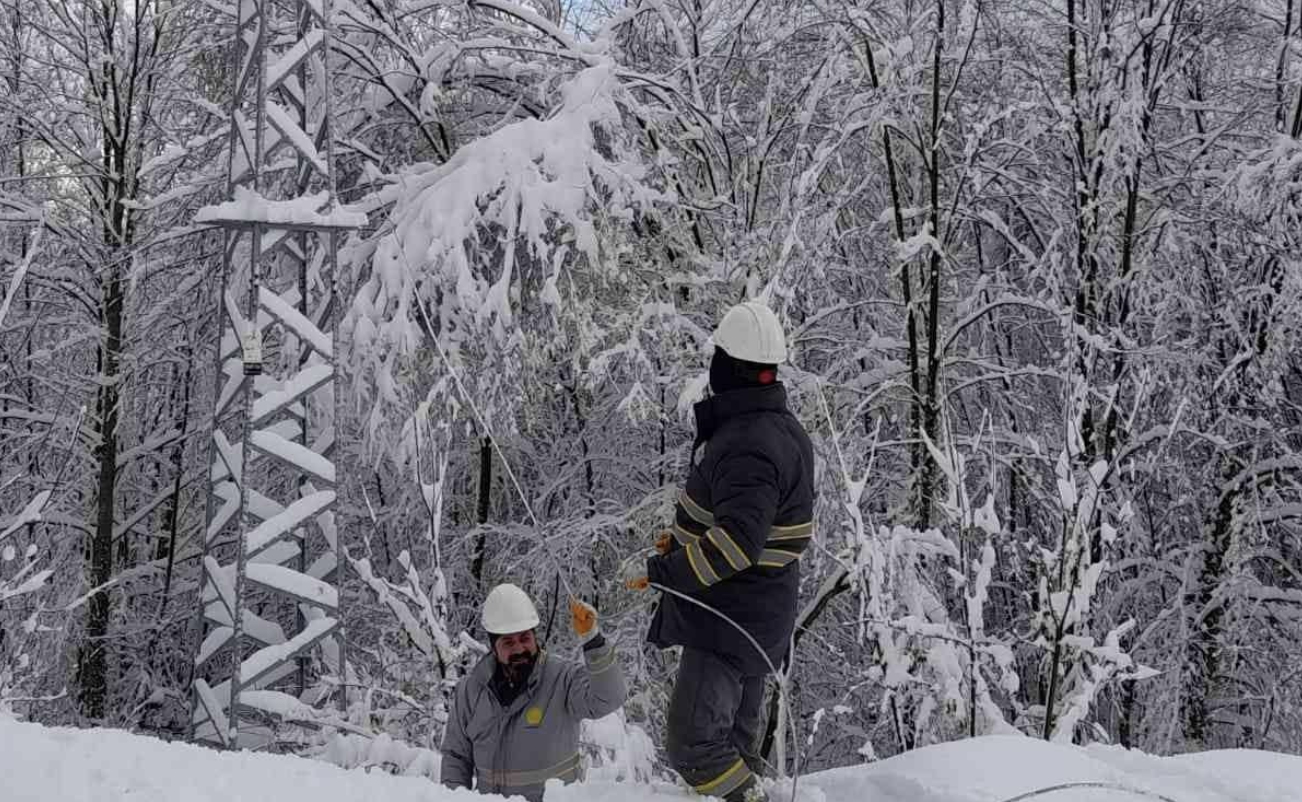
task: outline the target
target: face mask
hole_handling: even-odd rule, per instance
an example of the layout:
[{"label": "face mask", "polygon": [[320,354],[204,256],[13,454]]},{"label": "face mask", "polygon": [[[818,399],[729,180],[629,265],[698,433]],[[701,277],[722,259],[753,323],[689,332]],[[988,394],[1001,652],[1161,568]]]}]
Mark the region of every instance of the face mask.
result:
[{"label": "face mask", "polygon": [[772,384],[776,381],[777,371],[775,366],[760,365],[735,359],[721,349],[716,349],[709,368],[710,388],[715,395],[739,389],[764,386]]},{"label": "face mask", "polygon": [[730,360],[723,351],[717,351],[709,365],[709,388],[712,395],[736,389],[737,384]]}]

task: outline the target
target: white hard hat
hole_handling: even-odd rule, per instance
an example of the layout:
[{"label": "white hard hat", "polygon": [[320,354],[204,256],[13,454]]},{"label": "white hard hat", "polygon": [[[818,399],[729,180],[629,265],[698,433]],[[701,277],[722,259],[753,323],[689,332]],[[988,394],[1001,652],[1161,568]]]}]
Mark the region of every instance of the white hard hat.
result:
[{"label": "white hard hat", "polygon": [[759,364],[780,364],[786,361],[787,353],[784,332],[776,314],[762,302],[748,301],[732,307],[725,315],[713,335],[715,344],[733,358]]},{"label": "white hard hat", "polygon": [[536,628],[540,622],[536,608],[526,593],[514,584],[504,583],[493,588],[485,601],[482,613],[482,623],[486,632],[496,635],[506,635],[518,633]]}]

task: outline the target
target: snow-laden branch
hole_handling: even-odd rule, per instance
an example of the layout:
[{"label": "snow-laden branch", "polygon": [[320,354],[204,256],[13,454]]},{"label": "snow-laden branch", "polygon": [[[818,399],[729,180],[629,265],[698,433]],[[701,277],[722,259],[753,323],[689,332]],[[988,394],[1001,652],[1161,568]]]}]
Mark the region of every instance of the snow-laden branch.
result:
[{"label": "snow-laden branch", "polygon": [[0,332],[2,329],[13,300],[17,295],[19,289],[39,249],[42,238],[45,232],[45,225],[39,225],[37,231],[28,247],[26,255],[17,265],[10,281],[2,303],[0,303]]},{"label": "snow-laden branch", "polygon": [[[398,361],[413,356],[429,336],[437,336],[455,365],[464,345],[480,335],[509,355],[516,340],[523,265],[538,265],[547,270],[537,299],[554,308],[565,307],[563,269],[579,263],[598,276],[611,267],[603,256],[599,227],[606,220],[624,222],[662,198],[644,182],[645,168],[618,149],[622,87],[609,62],[579,72],[561,88],[555,111],[544,119],[519,120],[460,148],[446,164],[406,169],[358,205],[367,210],[390,209],[383,233],[356,243],[344,254],[349,260],[370,262],[370,276],[358,289],[344,325],[349,334],[349,355],[383,404],[399,402]],[[429,316],[438,330],[425,332],[419,305],[437,301]]]}]

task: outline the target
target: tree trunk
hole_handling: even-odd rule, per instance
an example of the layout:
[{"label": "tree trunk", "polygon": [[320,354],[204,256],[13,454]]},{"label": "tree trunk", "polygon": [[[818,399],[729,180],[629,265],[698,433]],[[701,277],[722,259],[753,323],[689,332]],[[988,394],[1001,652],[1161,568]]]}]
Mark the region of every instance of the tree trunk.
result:
[{"label": "tree trunk", "polygon": [[160,623],[169,601],[175,558],[176,542],[179,530],[179,519],[183,484],[185,443],[190,413],[190,388],[193,365],[193,352],[187,363],[181,388],[182,398],[180,421],[180,437],[172,452],[171,458],[174,474],[172,493],[167,515],[166,566],[162,599],[159,612]]},{"label": "tree trunk", "polygon": [[[901,289],[905,310],[910,389],[908,434],[916,441],[910,444],[910,476],[916,480],[928,458],[924,443],[916,442],[922,424],[921,383],[920,359],[916,310],[914,306],[912,276],[909,264],[906,260],[901,266]],[[894,234],[898,243],[907,240],[900,180],[889,126],[882,129],[883,148],[893,213]],[[881,87],[871,41],[865,39],[863,43],[872,87],[879,91]]]},{"label": "tree trunk", "polygon": [[[111,261],[103,297],[104,324],[101,363],[101,386],[98,394],[99,444],[96,450],[98,473],[95,527],[89,556],[90,570],[89,585],[99,589],[111,580],[118,449],[117,434],[120,396],[118,375],[122,325],[122,289],[120,269],[116,260]],[[86,628],[87,641],[85,658],[81,671],[82,713],[88,720],[103,720],[108,691],[107,666],[107,637],[111,610],[109,590],[100,589],[89,599]]]},{"label": "tree trunk", "polygon": [[[938,244],[930,250],[927,279],[926,379],[923,396],[916,402],[922,406],[922,431],[933,443],[938,441],[940,413],[939,387],[940,361],[943,357],[938,351],[942,255],[938,249],[943,239],[941,228],[940,192],[941,174],[940,166],[941,154],[941,88],[945,24],[945,1],[936,0],[936,28],[931,81],[931,109],[928,169],[929,209],[928,218],[932,235]],[[931,522],[933,487],[936,482],[936,462],[923,450],[918,470],[915,501],[918,528],[927,529]]]},{"label": "tree trunk", "polygon": [[1056,723],[1056,715],[1055,710],[1062,669],[1064,647],[1062,626],[1057,626],[1057,635],[1053,644],[1048,675],[1048,688],[1045,696],[1044,705],[1045,715],[1042,736],[1045,741],[1052,740],[1053,730]]},{"label": "tree trunk", "polygon": [[1123,680],[1121,684],[1121,709],[1118,724],[1119,741],[1122,747],[1128,749],[1134,747],[1134,719],[1137,707],[1137,696],[1135,690],[1136,680]]},{"label": "tree trunk", "polygon": [[[591,520],[595,514],[595,475],[587,435],[587,419],[582,407],[577,380],[569,383],[566,388],[570,399],[575,419],[577,434],[580,444],[584,469],[585,489],[585,519]],[[600,580],[601,575],[595,549],[589,549],[588,561],[594,589],[599,589],[601,585]],[[591,602],[600,610],[600,598],[595,594]],[[557,576],[558,581],[556,598],[559,599],[559,570]]]},{"label": "tree trunk", "polygon": [[133,82],[137,75],[120,76],[113,48],[118,19],[116,7],[104,6],[95,22],[107,48],[97,72],[92,75],[99,106],[101,173],[93,185],[101,202],[100,239],[104,246],[104,268],[100,312],[101,331],[97,401],[99,443],[96,450],[98,472],[95,527],[89,556],[91,588],[97,588],[89,600],[86,628],[86,655],[81,669],[82,713],[88,720],[103,720],[108,693],[108,634],[111,610],[109,589],[104,588],[113,575],[113,541],[118,470],[118,431],[122,378],[120,374],[124,303],[123,267],[134,232],[132,216],[126,203],[132,196],[137,180],[131,165],[133,83],[124,99],[120,81]]},{"label": "tree trunk", "polygon": [[[1221,605],[1209,608],[1225,573],[1225,560],[1230,548],[1232,519],[1237,489],[1229,489],[1221,495],[1214,520],[1203,543],[1203,561],[1197,583],[1189,601],[1188,615],[1193,619],[1192,632],[1186,647],[1183,690],[1184,734],[1187,744],[1203,748],[1210,746],[1212,730],[1211,701],[1215,694],[1221,656],[1220,643],[1224,611]],[[1228,464],[1223,471],[1223,478],[1227,478],[1235,472]]]},{"label": "tree trunk", "polygon": [[487,436],[483,436],[480,441],[479,468],[479,475],[477,493],[477,509],[476,522],[481,528],[475,538],[470,569],[471,575],[477,584],[482,583],[482,574],[485,557],[486,536],[481,527],[488,522],[492,481],[492,440]]},{"label": "tree trunk", "polygon": [[[1097,258],[1090,246],[1095,230],[1094,219],[1089,210],[1098,208],[1094,194],[1085,121],[1081,105],[1083,101],[1079,77],[1078,14],[1077,0],[1067,0],[1067,23],[1066,28],[1068,43],[1066,54],[1069,95],[1073,115],[1075,171],[1077,188],[1075,196],[1076,236],[1075,260],[1078,283],[1073,303],[1073,321],[1077,331],[1073,333],[1076,350],[1076,370],[1082,380],[1087,382],[1091,372],[1087,351],[1089,346],[1080,333],[1088,328],[1096,316],[1093,285],[1097,272]],[[1087,404],[1083,412],[1080,426],[1082,439],[1088,446],[1094,440],[1094,421],[1091,407]]]},{"label": "tree trunk", "polygon": [[1288,100],[1286,94],[1288,83],[1288,65],[1293,29],[1293,14],[1296,0],[1286,0],[1283,21],[1282,41],[1276,67],[1275,78],[1275,101],[1276,111],[1275,116],[1277,129],[1281,132],[1286,131],[1288,112]]}]

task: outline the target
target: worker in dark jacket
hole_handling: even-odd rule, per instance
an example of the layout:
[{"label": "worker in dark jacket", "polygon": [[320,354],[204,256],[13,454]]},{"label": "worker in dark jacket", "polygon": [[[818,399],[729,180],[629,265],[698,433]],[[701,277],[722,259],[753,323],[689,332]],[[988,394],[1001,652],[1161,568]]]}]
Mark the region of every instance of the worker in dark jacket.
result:
[{"label": "worker in dark jacket", "polygon": [[670,594],[663,594],[648,639],[659,647],[684,647],[668,714],[667,753],[672,766],[699,793],[737,802],[765,799],[757,778],[763,766],[758,751],[765,676],[784,659],[794,627],[799,583],[799,557],[812,536],[814,458],[809,437],[787,406],[786,390],[777,380],[777,366],[786,360],[785,337],[776,315],[762,303],[747,302],[730,309],[713,336],[716,348],[710,367],[711,396],[696,406],[697,435],[690,474],[677,500],[672,537],[661,536],[651,557],[629,563],[624,572],[627,586],[641,590],[653,583],[691,596],[735,622],[745,634],[715,613]]},{"label": "worker in dark jacket", "polygon": [[451,788],[472,788],[483,793],[521,796],[532,802],[541,801],[546,781],[556,778],[567,784],[580,778],[579,730],[581,720],[605,717],[623,704],[627,690],[613,647],[600,633],[594,608],[580,601],[570,600],[572,624],[585,652],[582,666],[556,658],[541,649],[534,632],[540,621],[531,599],[517,586],[505,583],[492,589],[484,605],[483,624],[492,641],[493,649],[456,688],[442,744],[441,783]]}]

